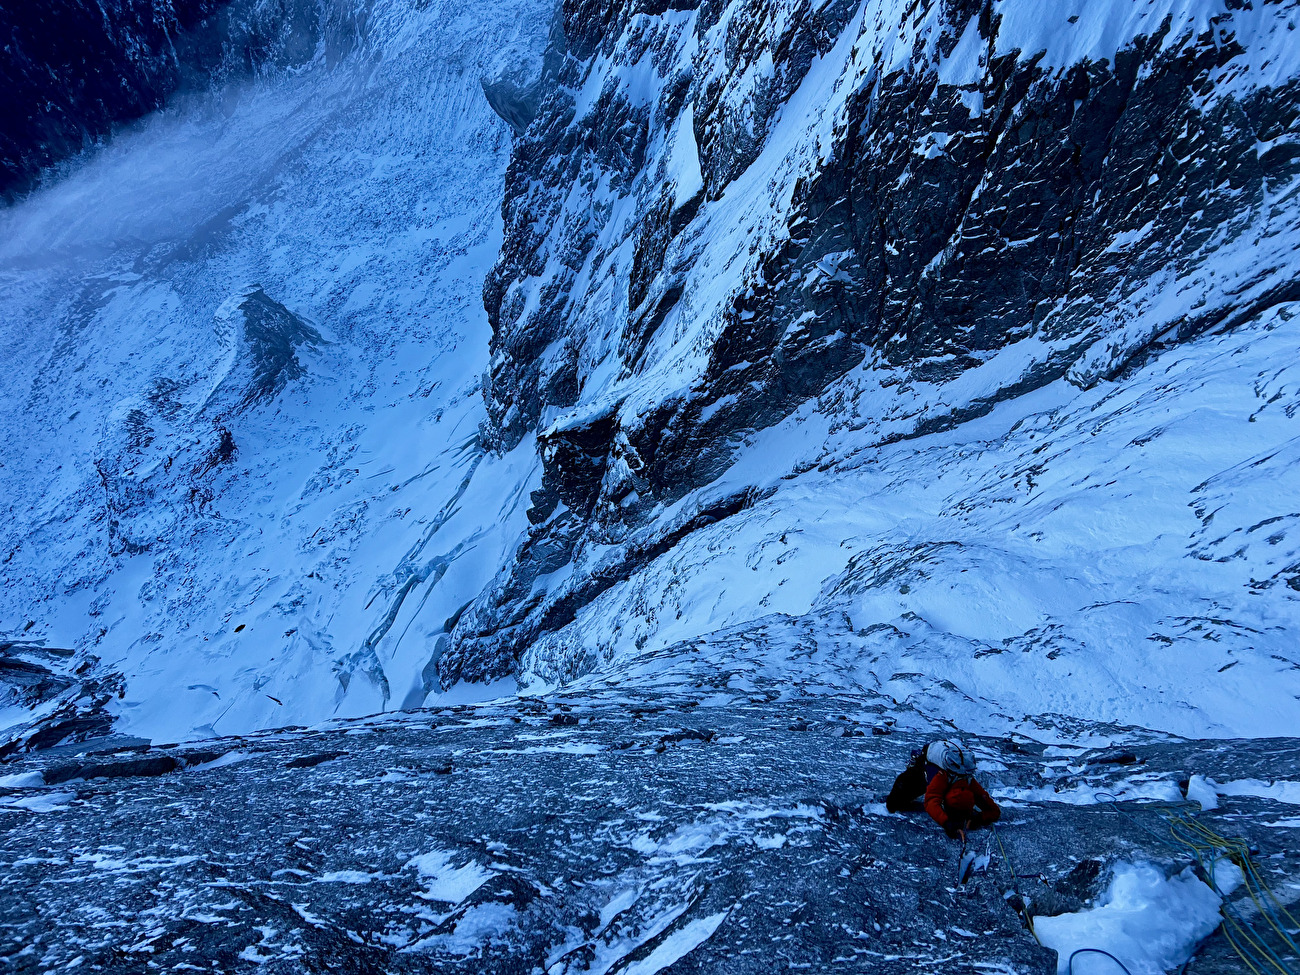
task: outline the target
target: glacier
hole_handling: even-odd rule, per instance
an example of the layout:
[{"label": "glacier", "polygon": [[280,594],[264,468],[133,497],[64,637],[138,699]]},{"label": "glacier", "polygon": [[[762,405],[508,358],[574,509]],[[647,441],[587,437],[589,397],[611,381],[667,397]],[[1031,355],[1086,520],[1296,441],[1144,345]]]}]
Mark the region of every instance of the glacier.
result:
[{"label": "glacier", "polygon": [[[120,727],[163,737],[187,737],[372,712],[425,698],[433,623],[453,616],[502,563],[523,521],[516,502],[536,463],[525,451],[487,459],[475,443],[483,408],[477,381],[486,364],[487,327],[478,291],[500,239],[499,196],[511,134],[483,99],[479,79],[504,58],[526,65],[545,46],[547,23],[539,8],[376,6],[349,59],[246,79],[211,93],[191,94],[117,137],[52,186],[7,209],[2,216],[4,359],[12,368],[4,395],[5,619],[15,638],[78,648],[126,677],[124,696],[111,702]],[[293,351],[294,376],[250,399],[254,373],[266,366],[236,305],[250,287],[320,336]],[[417,580],[438,590],[415,593],[424,613],[415,627],[409,605],[378,656],[379,629]]]}]

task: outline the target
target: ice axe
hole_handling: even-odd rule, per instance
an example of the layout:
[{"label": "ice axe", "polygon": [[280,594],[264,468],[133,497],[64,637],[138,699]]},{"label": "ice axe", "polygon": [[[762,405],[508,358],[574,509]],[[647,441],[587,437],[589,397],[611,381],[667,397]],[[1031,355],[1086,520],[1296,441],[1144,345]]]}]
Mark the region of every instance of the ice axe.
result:
[{"label": "ice axe", "polygon": [[963,838],[961,853],[959,858],[958,881],[960,885],[964,885],[974,873],[986,871],[991,863],[991,847],[992,839],[990,838],[989,847],[984,855],[978,855],[968,850],[965,834],[963,830]]}]

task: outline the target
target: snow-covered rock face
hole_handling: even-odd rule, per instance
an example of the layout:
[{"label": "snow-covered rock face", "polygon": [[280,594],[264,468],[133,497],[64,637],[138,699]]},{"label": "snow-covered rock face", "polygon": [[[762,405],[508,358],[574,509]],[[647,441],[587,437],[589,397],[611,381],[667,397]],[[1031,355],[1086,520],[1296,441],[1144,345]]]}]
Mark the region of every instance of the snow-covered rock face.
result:
[{"label": "snow-covered rock face", "polygon": [[1299,733],[1300,536],[1295,535],[1300,281],[1300,3],[762,0],[465,3],[337,0],[319,4],[230,3],[220,15],[243,67],[194,49],[183,64],[212,66],[198,92],[180,96],[0,215],[0,478],[0,615],[6,640],[62,648],[37,703],[13,695],[3,726],[51,720],[175,740],[430,703],[459,680],[558,683],[598,670],[628,683],[687,658],[883,696],[932,720],[993,734],[1072,735],[1099,721],[1219,736]]},{"label": "snow-covered rock face", "polygon": [[[536,432],[545,466],[528,537],[496,585],[459,620],[442,677],[495,677],[516,668],[563,680],[619,655],[776,612],[813,615],[903,695],[936,684],[1019,715],[1036,709],[1026,679],[1060,689],[1062,711],[1198,730],[1296,722],[1296,663],[1285,632],[1296,620],[1297,552],[1283,529],[1266,546],[1236,547],[1290,513],[1274,478],[1290,477],[1295,388],[1269,371],[1292,359],[1300,219],[1296,4],[1259,5],[828,2],[564,4],[565,58],[536,118],[516,145],[506,186],[504,246],[484,292],[494,338],[487,393],[493,441],[503,450]],[[1279,688],[1267,715],[1230,714],[1200,697],[1236,670],[1246,689]],[[1227,527],[1214,514],[1230,498],[1238,513]],[[924,646],[925,666],[894,667]],[[1025,668],[978,663],[1030,656]]]},{"label": "snow-covered rock face", "polygon": [[[1297,740],[1198,743],[1137,734],[1125,747],[1055,747],[1022,738],[964,740],[1004,815],[996,831],[971,834],[966,856],[920,813],[889,813],[881,799],[924,736],[904,730],[880,737],[866,729],[882,717],[915,718],[883,698],[703,667],[638,687],[569,688],[550,695],[212,740],[193,747],[145,747],[121,738],[11,758],[0,777],[1,951],[60,972],[80,958],[85,969],[133,975],[149,962],[166,971],[206,965],[236,972],[368,971],[481,975],[694,972],[759,975],[787,969],[917,975],[954,971],[1057,975],[1077,946],[1112,950],[1131,973],[1213,975],[1242,971],[1235,928],[1213,934],[1220,903],[1293,968],[1296,955],[1258,913],[1236,867],[1222,859],[1214,869],[1218,894],[1195,877],[1173,835],[1174,819],[1197,813],[1179,791],[1189,768],[1220,784],[1224,805],[1195,822],[1260,850],[1251,867],[1294,915],[1300,781],[1259,782],[1297,764]],[[1033,916],[1041,945],[1025,929],[1019,911]],[[1106,971],[1079,958],[1074,973]]]},{"label": "snow-covered rock face", "polygon": [[250,285],[219,306],[214,317],[219,353],[214,369],[188,388],[168,377],[156,377],[144,393],[119,402],[110,413],[100,437],[94,465],[104,488],[111,541],[132,554],[176,543],[173,531],[187,506],[202,508],[216,497],[216,476],[237,458],[238,448],[232,432],[241,414],[276,398],[290,382],[304,377],[298,353],[299,346],[314,347],[323,340],[315,328],[266,295],[259,285]]}]

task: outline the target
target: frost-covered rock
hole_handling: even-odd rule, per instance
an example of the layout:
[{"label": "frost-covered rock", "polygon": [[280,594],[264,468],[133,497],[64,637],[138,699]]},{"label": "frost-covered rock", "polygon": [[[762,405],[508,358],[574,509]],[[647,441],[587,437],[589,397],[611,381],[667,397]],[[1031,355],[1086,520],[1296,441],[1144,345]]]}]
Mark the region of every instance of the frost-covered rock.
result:
[{"label": "frost-covered rock", "polygon": [[289,382],[303,377],[304,369],[298,357],[298,347],[319,345],[324,339],[316,328],[267,295],[260,285],[248,286],[219,306],[214,315],[215,327],[225,350],[220,377],[204,405],[218,416],[256,402],[269,400],[281,393]]},{"label": "frost-covered rock", "polygon": [[[1194,812],[1176,799],[1181,769],[1197,766],[1223,779],[1271,773],[1298,753],[1295,738],[1213,745],[1100,727],[1078,728],[1088,740],[1131,745],[1142,754],[1137,768],[1106,762],[1106,751],[1015,737],[966,740],[1004,814],[996,835],[971,833],[972,872],[959,883],[960,850],[922,813],[888,813],[882,799],[912,750],[926,742],[915,713],[869,695],[840,695],[820,684],[682,664],[687,653],[642,686],[576,688],[474,707],[456,707],[137,751],[126,741],[104,755],[28,755],[9,760],[0,776],[0,853],[6,861],[0,950],[16,954],[35,944],[47,967],[75,962],[123,975],[140,970],[140,943],[164,970],[202,958],[239,972],[324,970],[507,975],[542,967],[557,975],[654,969],[761,975],[777,970],[867,970],[893,975],[996,971],[1054,975],[1076,946],[1109,949],[1133,972],[1209,975],[1240,970],[1237,929],[1215,932],[1220,908],[1254,929],[1286,965],[1296,956],[1255,910],[1235,866],[1220,860],[1214,893],[1171,848],[1168,816]],[[1285,799],[1241,797],[1198,822],[1259,849],[1253,868],[1285,904],[1299,873],[1291,850],[1300,827]],[[892,737],[862,736],[862,728],[884,712],[900,719]],[[1122,796],[1118,810],[1096,793]],[[1025,928],[1031,916],[1046,948]]]},{"label": "frost-covered rock", "polygon": [[[1197,737],[1294,731],[1300,553],[1289,490],[1296,475],[1297,65],[1290,41],[1296,4],[1076,4],[774,0],[718,2],[256,3],[222,6],[231,62],[0,214],[0,478],[0,614],[123,681],[108,709],[123,731],[180,738],[417,705],[445,694],[494,695],[604,672],[627,679],[713,641],[779,674],[806,668],[990,734],[1087,720],[1138,724]],[[764,658],[753,634],[780,634],[790,653]],[[462,677],[499,683],[447,690]]]}]

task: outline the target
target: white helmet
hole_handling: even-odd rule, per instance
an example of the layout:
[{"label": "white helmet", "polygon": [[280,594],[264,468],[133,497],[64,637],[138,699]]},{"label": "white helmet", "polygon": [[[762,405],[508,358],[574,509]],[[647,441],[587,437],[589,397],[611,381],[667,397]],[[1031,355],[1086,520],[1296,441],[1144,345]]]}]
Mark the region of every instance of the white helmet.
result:
[{"label": "white helmet", "polygon": [[973,775],[976,769],[974,758],[962,745],[951,740],[938,740],[929,744],[926,749],[926,760],[950,773],[958,775]]}]

